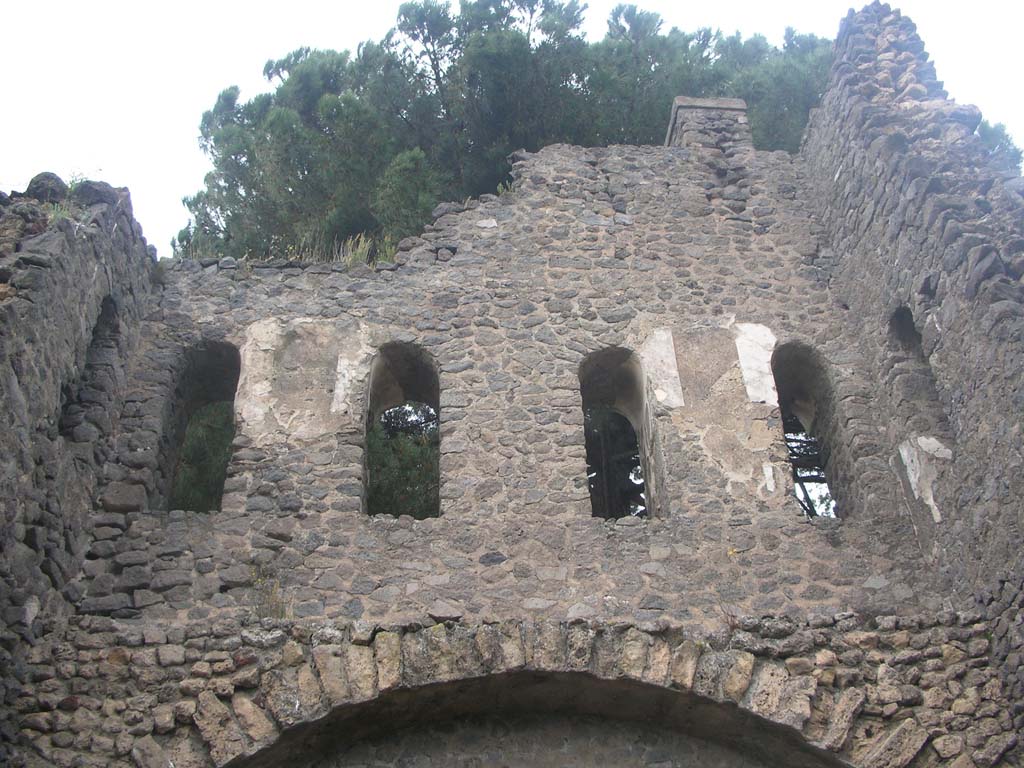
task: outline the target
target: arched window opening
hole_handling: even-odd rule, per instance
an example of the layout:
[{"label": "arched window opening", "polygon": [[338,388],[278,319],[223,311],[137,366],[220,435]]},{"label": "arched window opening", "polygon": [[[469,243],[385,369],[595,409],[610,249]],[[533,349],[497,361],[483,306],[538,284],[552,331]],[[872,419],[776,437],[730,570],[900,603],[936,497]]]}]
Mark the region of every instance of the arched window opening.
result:
[{"label": "arched window opening", "polygon": [[932,368],[922,346],[922,337],[910,309],[901,305],[891,315],[888,324],[888,353],[884,363],[884,380],[888,386],[896,413],[893,421],[903,435],[912,434],[945,436],[949,435],[949,425],[943,408]]},{"label": "arched window opening", "polygon": [[371,367],[367,413],[365,477],[366,481],[366,510],[368,514],[410,515],[418,520],[440,516],[440,475],[439,384],[436,366],[425,351],[413,344],[393,342],[382,346]]},{"label": "arched window opening", "polygon": [[122,356],[122,332],[117,307],[113,299],[108,295],[101,303],[100,313],[94,326],[81,375],[77,381],[67,383],[62,392],[62,408],[59,427],[62,435],[73,442],[96,442],[111,431],[111,415],[118,392],[123,389],[124,379]]},{"label": "arched window opening", "polygon": [[220,509],[226,475],[232,452],[231,446],[235,436],[234,399],[240,372],[240,354],[233,345],[221,342],[205,342],[187,351],[179,388],[178,420],[180,438],[174,441],[173,464],[174,468],[168,496],[167,508],[207,512]]},{"label": "arched window opening", "polygon": [[787,344],[777,349],[772,359],[772,368],[777,390],[782,423],[794,484],[794,493],[807,518],[836,516],[836,502],[828,482],[827,471],[829,455],[827,443],[823,440],[822,427],[824,406],[828,404],[828,384],[822,365],[811,348],[796,344]]},{"label": "arched window opening", "polygon": [[642,371],[639,362],[631,351],[621,348],[610,348],[590,355],[582,364],[579,372],[583,405],[587,474],[593,516],[602,518],[647,517],[650,506],[645,478],[651,477],[645,449],[651,430],[647,425]]}]

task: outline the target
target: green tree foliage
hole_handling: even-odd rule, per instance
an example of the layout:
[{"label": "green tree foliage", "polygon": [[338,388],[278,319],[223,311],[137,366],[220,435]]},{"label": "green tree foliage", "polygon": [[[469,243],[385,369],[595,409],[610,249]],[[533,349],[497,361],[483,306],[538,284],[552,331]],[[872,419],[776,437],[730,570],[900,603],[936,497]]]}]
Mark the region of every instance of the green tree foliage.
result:
[{"label": "green tree foliage", "polygon": [[576,0],[461,0],[458,14],[443,0],[418,0],[401,5],[395,27],[382,41],[363,43],[354,54],[301,48],[264,66],[264,74],[275,90],[242,103],[237,87],[227,88],[200,121],[200,145],[214,164],[202,190],[185,200],[193,220],[175,239],[175,251],[246,258],[287,258],[319,249],[333,250],[356,234],[383,240],[417,233],[437,201],[493,192],[508,178],[507,155],[520,147],[532,152],[555,141],[594,146],[616,143],[661,143],[674,96],[736,95],[748,100],[755,143],[764,149],[796,149],[810,107],[823,89],[830,56],[829,41],[788,31],[781,51],[757,36],[746,40],[703,29],[691,33],[665,28],[659,15],[621,4],[610,13],[606,38],[589,44],[580,33],[584,6]]},{"label": "green tree foliage", "polygon": [[430,406],[419,403],[407,403],[387,410],[369,425],[366,443],[367,481],[367,513],[372,514],[410,515],[417,519],[439,516],[439,432],[437,414]]},{"label": "green tree foliage", "polygon": [[816,105],[825,86],[832,57],[830,41],[810,35],[797,35],[792,28],[786,28],[783,49],[775,49],[762,37],[757,35],[743,42],[738,34],[721,40],[716,48],[718,54],[717,69],[724,78],[724,92],[747,101],[754,145],[767,149],[781,149],[791,152],[797,151],[810,109]]},{"label": "green tree foliage", "polygon": [[436,203],[442,187],[439,175],[434,171],[422,150],[415,148],[396,155],[385,170],[372,197],[371,208],[385,238],[394,242],[422,231],[424,225],[429,222],[431,212]]},{"label": "green tree foliage", "polygon": [[978,135],[981,139],[983,145],[989,156],[1020,174],[1022,161],[1022,151],[1014,142],[1007,132],[1004,124],[1000,123],[993,125],[983,119],[977,130]]},{"label": "green tree foliage", "polygon": [[229,401],[211,403],[196,410],[188,422],[180,451],[168,504],[170,508],[207,512],[220,509],[226,471],[231,455],[231,445],[235,432],[233,403]]}]

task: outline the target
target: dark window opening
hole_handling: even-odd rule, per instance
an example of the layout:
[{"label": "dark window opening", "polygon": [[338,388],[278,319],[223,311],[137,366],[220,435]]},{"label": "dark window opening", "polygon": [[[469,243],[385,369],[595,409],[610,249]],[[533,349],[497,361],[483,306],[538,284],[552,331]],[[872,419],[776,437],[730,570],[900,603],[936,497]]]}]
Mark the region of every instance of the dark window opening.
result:
[{"label": "dark window opening", "polygon": [[593,517],[613,519],[631,516],[647,517],[650,506],[645,483],[647,462],[644,449],[645,425],[643,380],[639,362],[628,349],[612,348],[590,355],[579,368],[584,416],[584,432],[588,483]]},{"label": "dark window opening", "polygon": [[427,354],[414,344],[390,343],[382,347],[371,368],[366,431],[366,510],[368,514],[410,515],[418,520],[440,516],[440,465],[439,384],[436,368]]},{"label": "dark window opening", "polygon": [[830,401],[830,388],[819,357],[808,347],[798,344],[787,344],[777,349],[772,359],[772,369],[777,391],[783,430],[794,483],[794,495],[808,518],[837,516],[837,504],[828,481],[829,444],[823,439],[822,426]]},{"label": "dark window opening", "polygon": [[635,431],[627,418],[608,407],[598,406],[584,410],[584,422],[588,480],[594,517],[617,518],[628,516],[646,516],[647,512],[643,473],[637,436]]},{"label": "dark window opening", "polygon": [[235,346],[220,342],[208,342],[188,351],[179,392],[179,440],[175,441],[174,466],[167,504],[168,508],[207,512],[220,510],[224,486],[235,434],[234,401],[240,370],[240,356]]},{"label": "dark window opening", "polygon": [[915,324],[911,311],[907,307],[903,306],[896,310],[890,318],[889,327],[890,339],[898,346],[908,353],[915,353],[923,358],[922,343],[922,337]]}]

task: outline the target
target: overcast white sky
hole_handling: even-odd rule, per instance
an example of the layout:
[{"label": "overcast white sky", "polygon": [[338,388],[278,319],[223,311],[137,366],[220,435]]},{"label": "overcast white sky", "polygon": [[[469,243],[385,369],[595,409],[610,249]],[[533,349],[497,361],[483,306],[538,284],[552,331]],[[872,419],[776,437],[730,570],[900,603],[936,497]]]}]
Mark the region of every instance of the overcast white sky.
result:
[{"label": "overcast white sky", "polygon": [[[152,2],[109,0],[101,4],[52,0],[46,3],[12,3],[4,5],[0,35],[5,70],[0,128],[0,190],[23,190],[33,174],[50,169],[66,179],[78,174],[130,188],[137,218],[162,257],[170,255],[169,240],[189,219],[180,199],[200,188],[209,164],[197,146],[198,121],[224,87],[239,85],[244,100],[268,87],[261,74],[264,63],[301,46],[354,50],[361,41],[381,38],[394,23],[400,0],[314,2],[306,0],[284,2],[199,0]],[[1024,146],[1024,104],[1017,81],[1020,71],[1020,32],[1024,25],[1024,3],[1005,0],[977,0],[969,5],[941,0],[906,0],[892,3],[915,21],[950,95],[961,103],[976,103],[990,122],[1004,122],[1019,145]],[[639,0],[640,8],[660,12],[667,28],[673,26],[689,31],[705,25],[746,36],[759,32],[779,44],[786,26],[832,38],[851,4],[846,0],[736,0],[700,3],[664,0]],[[614,0],[590,0],[585,30],[591,39],[602,38]]]}]

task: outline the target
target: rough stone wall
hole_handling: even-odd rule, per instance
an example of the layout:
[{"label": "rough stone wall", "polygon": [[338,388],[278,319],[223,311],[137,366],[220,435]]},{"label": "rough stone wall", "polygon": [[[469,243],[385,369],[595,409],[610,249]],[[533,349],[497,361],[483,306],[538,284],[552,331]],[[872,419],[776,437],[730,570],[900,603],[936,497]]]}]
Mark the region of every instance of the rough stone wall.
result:
[{"label": "rough stone wall", "polygon": [[[340,756],[374,753],[388,734],[386,755],[399,747],[389,736],[437,727],[458,737],[460,724],[475,716],[576,715],[616,719],[621,734],[640,724],[665,736],[665,729],[715,743],[702,749],[710,760],[729,755],[728,765],[760,764],[812,768],[846,764],[876,768],[899,766],[995,766],[1016,741],[1008,703],[989,660],[988,628],[978,613],[878,617],[868,627],[851,614],[814,617],[810,622],[742,617],[713,633],[693,635],[666,621],[644,625],[518,620],[380,626],[363,622],[267,621],[246,625],[230,620],[161,625],[76,616],[66,634],[32,649],[34,690],[15,701],[31,765],[209,766],[341,765],[361,763]],[[508,742],[485,743],[495,763],[521,756],[515,736]],[[662,750],[663,759],[687,760],[695,745],[679,735]],[[627,753],[625,765],[649,764]]]},{"label": "rough stone wall", "polygon": [[[125,515],[125,525],[92,549],[80,609],[120,617],[183,618],[271,610],[293,615],[393,620],[508,614],[642,620],[668,615],[699,625],[718,621],[722,613],[941,607],[941,598],[927,588],[912,531],[895,503],[901,487],[874,438],[884,421],[870,409],[869,368],[843,336],[832,301],[807,258],[817,248],[797,165],[785,154],[756,154],[748,144],[731,148],[551,148],[517,162],[515,190],[462,207],[446,205],[423,238],[406,242],[394,268],[350,273],[327,266],[175,263],[158,307],[142,325],[142,354],[160,370],[141,369],[127,389],[132,393],[102,496],[107,511]],[[442,517],[432,520],[366,516],[362,510],[362,448],[367,380],[374,351],[392,339],[419,344],[440,369]],[[221,513],[160,512],[159,431],[139,416],[166,413],[175,388],[175,359],[204,339],[238,347],[243,366],[236,401],[238,433]],[[592,519],[586,485],[579,366],[590,353],[614,345],[634,350],[645,367],[649,429],[642,430],[662,464],[651,521]],[[806,340],[829,361],[839,431],[832,438],[835,487],[847,519],[807,523],[794,500],[768,363],[775,340]]]},{"label": "rough stone wall", "polygon": [[[37,765],[248,766],[339,760],[377,750],[389,730],[415,741],[440,730],[488,738],[450,723],[462,717],[509,717],[521,734],[489,747],[515,761],[537,705],[592,734],[581,718],[624,721],[608,750],[622,749],[638,728],[664,729],[666,759],[683,760],[693,738],[710,739],[762,764],[972,768],[1011,762],[1021,704],[1019,568],[995,583],[982,560],[1009,556],[1017,529],[1020,429],[1010,414],[1018,396],[1020,207],[1013,181],[988,165],[970,134],[977,112],[945,103],[910,23],[878,4],[846,20],[832,82],[798,157],[754,151],[739,103],[677,99],[665,147],[550,148],[515,155],[513,190],[464,204],[442,204],[423,236],[402,241],[396,263],[370,268],[285,263],[176,262],[151,293],[144,243],[123,196],[101,187],[92,222],[69,221],[44,231],[38,213],[0,197],[0,311],[5,312],[3,406],[26,427],[6,436],[21,464],[4,464],[6,620],[22,637],[18,662],[5,679],[6,738],[20,742],[20,759]],[[393,340],[419,345],[440,371],[441,518],[365,514],[363,450],[370,368],[376,349]],[[580,364],[592,353],[616,346],[634,351],[643,368],[642,440],[654,478],[649,520],[591,518],[585,470]],[[165,509],[183,422],[202,388],[222,392],[231,366],[198,364],[207,350],[234,350],[242,363],[235,400],[237,431],[221,512]],[[794,498],[772,374],[773,352],[790,343],[819,359],[817,403],[840,519],[807,521]],[[910,309],[921,335],[921,351],[893,343],[888,321],[898,307]]]},{"label": "rough stone wall", "polygon": [[[887,382],[888,409],[901,416],[890,425],[890,438],[902,447],[891,459],[910,488],[911,510],[927,556],[941,574],[943,589],[977,592],[998,632],[1004,673],[1016,701],[1024,700],[1024,680],[1020,674],[1021,638],[1019,553],[1024,492],[1021,421],[1024,314],[1021,280],[1024,273],[1024,186],[1019,175],[988,158],[974,132],[981,117],[976,108],[948,101],[911,20],[876,3],[845,20],[836,44],[837,61],[829,88],[807,131],[803,150],[819,200],[827,245],[833,256],[831,288],[850,308],[849,323],[861,339],[865,356],[875,356],[881,380]],[[900,305],[909,308],[922,339],[923,362],[914,363],[915,371],[900,371],[901,356],[887,353],[886,324]],[[992,564],[1019,564],[995,582]]]},{"label": "rough stone wall", "polygon": [[[838,256],[830,287],[851,309],[848,323],[862,331],[864,351],[884,363],[888,317],[901,305],[911,310],[956,443],[953,462],[942,464],[934,491],[941,516],[934,555],[951,579],[970,584],[985,580],[987,563],[1011,558],[1017,551],[1021,490],[1020,388],[1022,311],[1019,267],[1014,263],[1024,245],[1019,177],[988,162],[973,131],[980,118],[976,109],[947,101],[911,21],[875,4],[846,20],[837,43],[837,63],[830,88],[810,124],[803,151],[820,199],[827,244]],[[890,399],[906,400],[917,394],[920,408],[930,407],[923,382],[916,393],[889,392]]]},{"label": "rough stone wall", "polygon": [[149,297],[151,259],[138,224],[134,221],[127,191],[88,181],[69,191],[53,174],[41,174],[24,195],[0,199],[0,424],[0,542],[0,604],[4,648],[12,651],[18,640],[30,641],[42,632],[47,620],[64,612],[64,598],[78,599],[71,584],[80,574],[81,562],[93,526],[104,526],[103,518],[92,516],[93,492],[109,452],[125,383],[125,361],[134,340],[133,329]]}]

